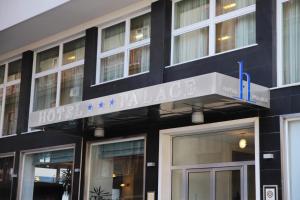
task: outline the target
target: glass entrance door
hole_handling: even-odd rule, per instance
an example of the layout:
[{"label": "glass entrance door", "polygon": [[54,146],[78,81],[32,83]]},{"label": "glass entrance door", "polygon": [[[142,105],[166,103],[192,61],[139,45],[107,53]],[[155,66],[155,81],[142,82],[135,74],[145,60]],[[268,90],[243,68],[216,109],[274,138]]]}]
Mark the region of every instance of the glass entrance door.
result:
[{"label": "glass entrance door", "polygon": [[220,168],[198,169],[194,169],[186,170],[185,176],[186,178],[186,187],[187,185],[186,194],[186,199],[189,200],[244,200],[243,195],[244,197],[243,188],[243,179],[244,181],[243,172],[243,166],[239,167],[228,167]]}]

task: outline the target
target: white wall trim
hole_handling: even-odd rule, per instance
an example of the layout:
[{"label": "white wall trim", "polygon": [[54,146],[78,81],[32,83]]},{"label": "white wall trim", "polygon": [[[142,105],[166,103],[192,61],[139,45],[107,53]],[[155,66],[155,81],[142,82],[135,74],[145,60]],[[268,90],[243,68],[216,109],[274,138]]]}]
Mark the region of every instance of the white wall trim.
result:
[{"label": "white wall trim", "polygon": [[94,19],[87,22],[71,28],[65,31],[56,34],[51,36],[35,42],[17,49],[6,53],[2,55],[0,55],[0,61],[2,61],[10,58],[16,55],[19,55],[26,51],[30,50],[34,50],[36,49],[64,39],[76,34],[84,32],[87,28],[95,27],[108,22],[115,19],[121,18],[125,16],[130,14],[147,7],[157,0],[141,0],[140,2],[133,4],[130,5],[119,10],[117,10],[108,14]]}]

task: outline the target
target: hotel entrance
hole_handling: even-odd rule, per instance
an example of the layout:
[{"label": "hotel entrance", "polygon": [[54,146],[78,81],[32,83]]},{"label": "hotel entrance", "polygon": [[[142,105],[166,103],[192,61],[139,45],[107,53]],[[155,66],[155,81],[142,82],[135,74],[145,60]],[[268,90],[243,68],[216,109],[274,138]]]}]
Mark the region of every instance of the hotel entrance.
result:
[{"label": "hotel entrance", "polygon": [[[260,198],[255,194],[259,188],[259,175],[258,148],[258,140],[256,136],[256,129],[254,124],[242,123],[234,123],[238,121],[225,122],[205,125],[201,125],[171,129],[161,131],[160,162],[160,177],[168,177],[161,174],[168,174],[170,178],[168,180],[160,179],[160,183],[159,199],[178,200],[255,200]],[[164,191],[170,191],[169,195]]]}]

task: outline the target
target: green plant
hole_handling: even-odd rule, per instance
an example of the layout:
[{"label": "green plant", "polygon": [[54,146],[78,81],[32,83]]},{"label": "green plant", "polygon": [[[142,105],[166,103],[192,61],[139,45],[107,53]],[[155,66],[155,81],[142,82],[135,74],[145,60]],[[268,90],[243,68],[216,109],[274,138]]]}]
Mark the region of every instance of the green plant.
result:
[{"label": "green plant", "polygon": [[109,192],[105,192],[101,187],[100,185],[98,188],[96,187],[93,188],[93,191],[90,191],[91,195],[90,200],[111,200],[111,196],[112,196]]}]

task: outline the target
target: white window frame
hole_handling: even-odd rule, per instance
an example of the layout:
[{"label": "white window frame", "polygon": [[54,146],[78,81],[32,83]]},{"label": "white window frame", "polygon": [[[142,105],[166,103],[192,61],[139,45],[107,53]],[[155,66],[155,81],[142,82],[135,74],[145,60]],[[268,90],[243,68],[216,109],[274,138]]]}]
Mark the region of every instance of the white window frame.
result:
[{"label": "white window frame", "polygon": [[284,115],[280,117],[280,140],[281,148],[280,146],[281,156],[281,170],[282,180],[283,186],[282,184],[283,192],[283,200],[291,200],[290,196],[291,192],[290,187],[290,171],[289,160],[290,162],[288,146],[289,148],[289,123],[295,121],[299,121],[300,123],[300,113],[296,113],[298,114],[292,114]]},{"label": "white window frame", "polygon": [[[9,63],[19,60],[22,60],[22,58],[23,57],[19,56],[13,59],[12,59],[0,64],[0,66],[3,66],[3,64],[5,68],[5,72],[3,84],[0,85],[0,88],[3,89],[2,105],[2,109],[0,113],[1,117],[0,124],[0,137],[4,138],[5,137],[9,137],[14,136],[18,133],[14,133],[10,135],[3,135],[3,127],[4,119],[5,109],[6,95],[6,91],[7,87],[19,84],[21,83],[21,79],[14,80],[10,81],[7,80],[8,76],[8,67]],[[18,108],[19,110],[19,106],[18,104]],[[20,93],[19,94],[20,96]]]},{"label": "white window frame", "polygon": [[[255,182],[256,200],[260,200],[260,160],[259,137],[259,118],[245,118],[247,119],[242,119],[222,122],[184,127],[161,130],[160,129],[159,149],[159,171],[158,194],[158,200],[171,200],[171,193],[172,189],[171,182],[172,156],[172,137],[177,136],[188,135],[196,133],[205,133],[214,132],[217,130],[235,129],[239,128],[252,127],[254,128],[255,136],[254,141],[255,139]],[[250,160],[249,164],[251,165],[253,164]],[[231,167],[233,163],[229,163]]]},{"label": "white window frame", "polygon": [[[151,13],[151,9],[146,9],[146,10],[139,12],[124,19],[112,22],[105,25],[101,26],[98,27],[98,38],[97,57],[96,78],[96,83],[95,85],[103,84],[135,76],[143,74],[148,73],[150,69],[148,71],[137,73],[138,74],[129,75],[129,62],[130,50],[131,50],[150,45],[151,37],[143,40],[131,43],[130,40],[130,32],[131,20],[138,17],[148,13],[152,14]],[[102,51],[101,47],[102,37],[102,30],[118,24],[124,22],[125,22],[125,39],[124,46],[103,52]],[[123,77],[111,80],[101,82],[101,59],[104,58],[115,55],[120,53],[124,53]]]},{"label": "white window frame", "polygon": [[[252,44],[242,47],[232,49],[218,53],[216,53],[216,46],[215,48],[216,43],[215,38],[216,40],[216,24],[239,17],[247,15],[247,14],[256,13],[256,3],[252,5],[220,15],[216,15],[216,0],[209,0],[209,16],[207,20],[200,21],[184,27],[176,29],[175,26],[175,4],[179,2],[185,0],[172,0],[172,25],[171,48],[171,59],[170,61],[171,65],[166,67],[174,66],[206,58],[213,56],[222,54],[234,51],[251,47],[257,45],[257,43]],[[209,41],[209,48],[208,55],[203,57],[197,58],[190,60],[177,63],[174,63],[175,37],[186,33],[201,29],[206,27],[209,28],[209,33],[208,37]]]},{"label": "white window frame", "polygon": [[[45,47],[46,48],[41,48],[35,51],[34,54],[33,66],[32,75],[31,94],[30,99],[30,113],[33,112],[35,89],[34,91],[35,85],[35,80],[38,78],[44,77],[53,74],[57,74],[56,102],[56,106],[52,108],[62,106],[60,105],[61,85],[61,75],[63,71],[77,67],[83,65],[85,60],[84,58],[78,61],[63,65],[63,45],[69,42],[71,42],[82,37],[85,37],[85,34],[79,34],[61,42],[53,44],[53,45]],[[37,54],[44,51],[45,51],[58,46],[59,47],[59,51],[58,62],[57,67],[53,68],[37,73],[36,72],[36,68]]]},{"label": "white window frame", "polygon": [[122,139],[113,139],[104,141],[92,142],[88,143],[86,149],[86,153],[85,178],[84,195],[83,199],[86,200],[90,199],[89,198],[90,184],[90,178],[91,172],[90,174],[91,159],[92,161],[91,151],[92,147],[101,145],[105,144],[109,144],[125,142],[140,140],[144,140],[144,166],[143,171],[144,169],[143,182],[143,199],[145,199],[145,193],[146,173],[146,155],[147,147],[146,149],[147,140],[146,136],[136,136],[138,137],[133,137]]},{"label": "white window frame", "polygon": [[18,178],[19,176],[18,183],[19,187],[18,188],[17,195],[17,199],[20,200],[21,200],[22,195],[23,183],[24,172],[25,160],[26,155],[30,155],[40,153],[44,153],[56,151],[67,150],[73,149],[73,155],[72,180],[71,193],[70,195],[72,200],[73,193],[74,181],[74,175],[76,172],[74,171],[75,167],[75,163],[76,145],[74,144],[67,144],[69,145],[65,145],[50,147],[36,149],[26,150],[20,152],[20,158],[19,173]]}]

